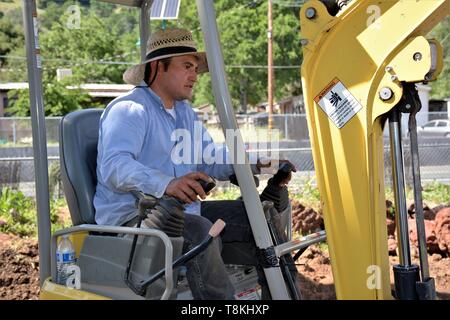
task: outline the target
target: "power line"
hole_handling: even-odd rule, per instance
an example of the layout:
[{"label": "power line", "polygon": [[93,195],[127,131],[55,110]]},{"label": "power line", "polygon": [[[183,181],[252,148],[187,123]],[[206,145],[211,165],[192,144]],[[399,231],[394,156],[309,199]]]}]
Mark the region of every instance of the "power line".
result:
[{"label": "power line", "polygon": [[[131,62],[115,61],[105,61],[85,60],[75,61],[64,59],[48,59],[42,58],[42,61],[65,62],[74,65],[81,64],[95,64],[118,65],[133,65],[136,64]],[[266,65],[226,65],[227,68],[233,68],[254,69],[266,69],[269,67]],[[276,65],[272,67],[275,69],[297,69],[301,67],[300,65]],[[0,55],[0,58],[4,58],[14,60],[26,60],[26,57],[20,56],[16,56]]]},{"label": "power line", "polygon": [[288,1],[276,0],[274,0],[273,3],[279,6],[286,7],[290,7],[294,8],[301,7],[307,0]]},{"label": "power line", "polygon": [[[232,68],[239,68],[258,69],[266,69],[269,67],[266,65],[228,65],[225,67]],[[300,65],[290,65],[286,66],[280,65],[282,66],[275,66],[275,65],[271,67],[274,69],[297,69],[301,67]]]},{"label": "power line", "polygon": [[[42,61],[63,62],[79,64],[96,64],[117,65],[133,65],[134,63],[129,62],[109,61],[105,61],[99,60],[95,61],[91,60],[79,60],[75,61],[64,59],[56,58],[58,59],[52,59],[42,58]],[[26,60],[26,57],[20,56],[14,56],[0,55],[0,58],[3,58],[15,60]]]}]

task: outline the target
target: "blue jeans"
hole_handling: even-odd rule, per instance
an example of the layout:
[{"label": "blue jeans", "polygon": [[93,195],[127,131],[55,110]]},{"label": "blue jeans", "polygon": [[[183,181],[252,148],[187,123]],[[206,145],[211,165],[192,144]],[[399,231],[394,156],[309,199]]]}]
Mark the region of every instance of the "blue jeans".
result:
[{"label": "blue jeans", "polygon": [[[187,270],[187,278],[194,300],[234,300],[235,289],[230,281],[224,263],[243,265],[256,266],[264,300],[268,290],[264,274],[257,261],[257,249],[244,205],[242,200],[223,200],[221,201],[205,201],[201,203],[201,216],[189,214],[185,214],[183,253],[185,253],[200,243],[206,238],[211,227],[218,218],[222,219],[226,225],[220,236],[215,238],[205,250],[184,264]],[[136,217],[123,225],[127,226],[136,226],[138,218]]]},{"label": "blue jeans", "polygon": [[[227,275],[224,263],[221,256],[222,243],[220,237],[216,237],[205,250],[185,264],[187,271],[187,279],[194,299],[199,300],[219,300],[234,299],[234,288]],[[185,223],[183,235],[184,239],[183,252],[184,253],[191,249],[201,242],[207,236],[212,224],[207,218],[201,216],[186,214],[185,219]]]},{"label": "blue jeans", "polygon": [[[225,221],[226,225],[220,236],[214,239],[212,243],[200,254],[186,263],[188,282],[194,299],[210,300],[217,299],[234,299],[235,290],[227,274],[224,263],[240,264],[257,266],[260,282],[265,283],[265,279],[260,279],[263,274],[262,269],[258,267],[256,256],[256,247],[243,202],[239,200],[209,201],[202,202],[201,211],[201,216],[186,214],[184,231],[183,236],[185,241],[183,251],[185,252],[201,242],[207,235],[213,223],[219,218]],[[222,252],[222,248],[226,248],[226,252]]]}]

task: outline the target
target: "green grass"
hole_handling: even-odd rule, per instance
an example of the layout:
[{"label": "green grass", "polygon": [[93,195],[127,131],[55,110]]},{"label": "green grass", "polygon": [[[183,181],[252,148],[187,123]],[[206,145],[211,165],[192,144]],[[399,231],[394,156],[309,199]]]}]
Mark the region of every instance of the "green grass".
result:
[{"label": "green grass", "polygon": [[[427,203],[429,206],[433,206],[441,204],[450,204],[450,185],[444,184],[437,181],[433,181],[433,182],[423,185],[422,196],[423,202]],[[410,187],[406,187],[405,193],[408,200],[414,200],[414,190]],[[386,186],[386,198],[394,202],[394,194],[392,188]]]},{"label": "green grass", "polygon": [[326,242],[321,242],[317,244],[319,248],[322,252],[328,252],[329,248],[328,243]]},{"label": "green grass", "polygon": [[435,181],[431,183],[424,186],[423,188],[422,195],[423,193],[423,198],[436,204],[450,204],[450,185],[446,185]]},{"label": "green grass", "polygon": [[[29,237],[33,238],[37,236],[37,225],[36,204],[34,198],[25,196],[22,192],[8,188],[4,188],[1,190],[0,201],[0,219],[2,222],[0,225],[0,232],[5,233],[10,233],[18,235],[22,237]],[[59,213],[61,209],[67,207],[65,199],[57,199],[50,202],[50,219],[52,232],[67,227],[71,225],[70,219],[63,219]]]},{"label": "green grass", "polygon": [[234,200],[241,196],[241,193],[239,188],[235,186],[230,186],[230,187],[223,189],[216,189],[211,192],[211,195],[206,199],[211,200]]},{"label": "green grass", "polygon": [[[0,232],[15,234],[24,237],[37,237],[36,204],[34,198],[25,196],[22,192],[8,188],[2,188],[0,195]],[[290,197],[299,201],[305,206],[309,206],[316,210],[320,210],[320,195],[317,188],[314,185],[314,178],[306,180],[295,192],[290,191]],[[450,203],[450,185],[443,184],[438,182],[434,182],[423,186],[423,201],[431,206]],[[50,207],[50,216],[52,233],[56,230],[68,227],[71,225],[70,217],[67,216],[68,211],[66,202],[64,198],[60,198],[55,200],[51,200]],[[226,188],[213,190],[207,200],[234,200],[241,196],[240,189],[234,186]],[[393,194],[391,188],[386,188],[386,198],[393,201]],[[407,189],[407,199],[413,200],[413,190]],[[322,251],[326,251],[328,247],[326,243],[322,243],[318,245]],[[302,236],[295,233],[293,238]]]},{"label": "green grass", "polygon": [[[33,146],[32,142],[17,142],[15,143],[10,141],[6,142],[4,142],[0,140],[0,148],[4,148],[17,147],[17,148],[22,147],[33,147]],[[47,147],[50,147],[59,146],[59,142],[57,141],[48,141],[47,143]]]},{"label": "green grass", "polygon": [[16,8],[21,7],[21,0],[0,0],[0,9],[5,12]]},{"label": "green grass", "polygon": [[315,177],[311,177],[302,182],[300,186],[291,187],[289,190],[291,199],[297,200],[304,205],[312,208],[317,211],[321,209],[320,194],[318,189],[315,185]]},{"label": "green grass", "polygon": [[[314,182],[314,177],[313,177],[303,182],[300,186],[290,188],[290,197],[301,202],[304,205],[309,206],[316,210],[321,209],[320,195],[319,191]],[[431,207],[441,204],[450,204],[450,185],[445,184],[435,181],[423,185],[422,197],[423,201]],[[385,193],[386,199],[390,200],[394,203],[394,194],[392,188],[386,186]],[[405,191],[407,200],[414,201],[414,192],[411,187],[407,187]]]}]

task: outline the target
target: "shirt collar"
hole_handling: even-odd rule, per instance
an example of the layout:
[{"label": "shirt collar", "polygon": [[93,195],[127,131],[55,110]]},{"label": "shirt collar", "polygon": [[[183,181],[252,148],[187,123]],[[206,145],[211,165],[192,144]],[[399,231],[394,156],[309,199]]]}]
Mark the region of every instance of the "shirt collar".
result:
[{"label": "shirt collar", "polygon": [[139,85],[139,87],[143,88],[143,89],[148,91],[149,92],[151,97],[157,101],[162,107],[164,107],[163,103],[160,97],[149,87],[148,86],[146,82],[142,80]]},{"label": "shirt collar", "polygon": [[[153,98],[160,103],[162,107],[164,107],[163,103],[160,97],[149,87],[148,86],[146,82],[142,80],[139,85],[139,87],[142,87],[148,91],[152,97]],[[186,104],[187,102],[187,100],[175,100],[174,103],[174,108],[172,109],[177,109],[177,106]]]}]

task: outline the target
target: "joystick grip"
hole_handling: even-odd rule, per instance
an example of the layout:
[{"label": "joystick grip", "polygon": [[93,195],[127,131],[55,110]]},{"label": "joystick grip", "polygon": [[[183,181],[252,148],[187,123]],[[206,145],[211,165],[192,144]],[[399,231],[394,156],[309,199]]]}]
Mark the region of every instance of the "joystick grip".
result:
[{"label": "joystick grip", "polygon": [[197,182],[201,185],[203,189],[206,194],[213,189],[216,185],[216,184],[213,178],[212,179],[211,177],[212,181],[208,182],[201,179],[198,179]]}]

